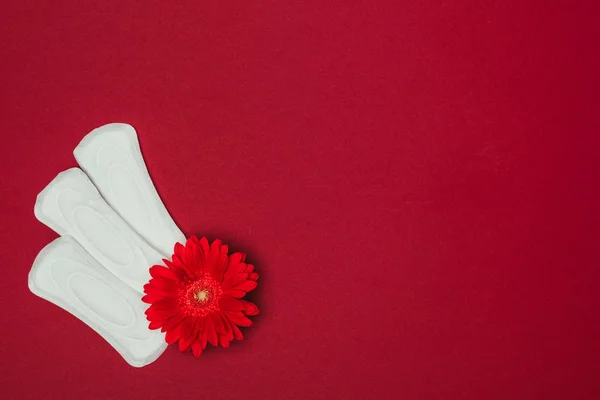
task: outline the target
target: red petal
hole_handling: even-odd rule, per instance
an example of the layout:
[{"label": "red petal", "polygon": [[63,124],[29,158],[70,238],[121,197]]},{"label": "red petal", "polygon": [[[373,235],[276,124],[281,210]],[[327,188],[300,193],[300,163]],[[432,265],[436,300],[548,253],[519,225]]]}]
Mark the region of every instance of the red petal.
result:
[{"label": "red petal", "polygon": [[203,270],[206,264],[206,259],[207,253],[204,249],[204,247],[201,241],[196,244],[196,248],[198,256],[198,260],[199,264]]},{"label": "red petal", "polygon": [[207,335],[207,339],[209,343],[210,343],[214,346],[218,346],[218,338],[212,318],[208,317],[206,319],[205,330]]},{"label": "red petal", "polygon": [[227,317],[225,315],[223,318],[224,324],[226,331],[226,335],[225,335],[228,340],[231,341],[234,339],[233,332],[231,325],[231,323]]},{"label": "red petal", "polygon": [[168,268],[164,266],[155,265],[149,269],[151,276],[154,278],[162,278],[172,280],[177,282],[179,280],[175,273],[171,270]]},{"label": "red petal", "polygon": [[216,263],[214,274],[217,278],[217,279],[222,280],[222,279],[227,268],[228,262],[228,246],[226,245],[222,245],[220,249],[220,253]]},{"label": "red petal", "polygon": [[193,260],[197,265],[199,273],[202,273],[206,262],[205,252],[201,243],[197,238],[198,237],[192,236],[185,245],[190,245]]},{"label": "red petal", "polygon": [[243,253],[237,252],[232,254],[229,257],[229,265],[234,265],[239,263],[242,262]]},{"label": "red petal", "polygon": [[247,280],[233,288],[235,290],[240,290],[246,292],[248,292],[252,290],[257,287],[257,283],[254,281]]},{"label": "red petal", "polygon": [[217,265],[217,260],[219,259],[220,253],[221,242],[218,238],[210,245],[210,250],[207,256],[206,263],[206,272],[211,273],[216,280],[220,278],[215,272]]},{"label": "red petal", "polygon": [[161,329],[161,332],[166,332],[173,329],[182,322],[185,318],[185,314],[180,313],[168,319]]},{"label": "red petal", "polygon": [[146,319],[150,322],[154,322],[154,325],[159,324],[161,325],[159,326],[163,326],[173,317],[162,318],[164,317],[159,317],[155,315],[150,315],[146,314]]},{"label": "red petal", "polygon": [[246,264],[246,268],[244,272],[249,273],[250,273],[254,270],[254,266],[250,264]]},{"label": "red petal", "polygon": [[151,278],[148,284],[162,290],[167,293],[170,293],[178,290],[180,286],[179,283],[169,279],[161,278]]},{"label": "red petal", "polygon": [[246,264],[242,262],[238,263],[233,263],[230,261],[227,268],[227,276],[239,273],[243,273],[244,272],[246,268]]},{"label": "red petal", "polygon": [[173,329],[166,332],[165,341],[170,345],[176,342],[180,337],[180,328],[182,324],[176,325]]},{"label": "red petal", "polygon": [[236,298],[241,298],[245,296],[246,294],[246,292],[244,291],[232,289],[225,289],[223,292],[224,295],[227,295]]},{"label": "red petal", "polygon": [[189,316],[181,323],[181,337],[179,341],[179,347],[180,351],[184,352],[188,350],[191,344],[195,338],[194,335],[193,336],[196,323],[196,318]]},{"label": "red petal", "polygon": [[155,306],[150,306],[144,313],[148,316],[148,320],[166,320],[178,314],[178,310],[176,308],[166,309],[157,309],[153,307]]},{"label": "red petal", "polygon": [[188,240],[186,243],[186,260],[185,262],[188,267],[197,273],[201,273],[201,265],[199,261],[199,254],[198,247],[193,240]]},{"label": "red petal", "polygon": [[224,295],[219,300],[219,307],[224,310],[228,310],[237,311],[243,310],[244,308],[243,304],[240,301],[233,297]]},{"label": "red petal", "polygon": [[208,241],[206,237],[202,237],[199,242],[201,248],[205,256],[207,256],[209,253],[209,245]]},{"label": "red petal", "polygon": [[194,341],[199,339],[201,332],[201,331],[205,324],[203,319],[201,318],[195,318],[196,323],[195,324],[194,329],[192,333],[192,337],[194,338]]},{"label": "red petal", "polygon": [[185,263],[185,249],[184,245],[180,243],[176,243],[174,247],[174,255],[176,255],[179,259]]},{"label": "red petal", "polygon": [[248,278],[249,279],[253,281],[256,281],[258,279],[259,275],[256,273],[254,272],[250,274]]},{"label": "red petal", "polygon": [[241,331],[239,329],[233,322],[230,322],[230,325],[232,329],[234,337],[237,340],[241,340],[243,339],[243,335]]},{"label": "red petal", "polygon": [[239,300],[244,307],[243,311],[246,315],[250,316],[259,314],[259,308],[254,304],[250,302],[243,300]]},{"label": "red petal", "polygon": [[206,336],[205,331],[206,317],[201,317],[197,319],[194,333],[201,346],[203,350],[206,346]]},{"label": "red petal", "polygon": [[189,315],[182,321],[180,331],[181,329],[181,336],[185,338],[186,337],[188,337],[193,334],[195,327],[197,318]]},{"label": "red petal", "polygon": [[196,277],[196,273],[197,271],[191,268],[180,257],[174,254],[172,257],[172,264],[179,273],[185,276],[194,277]]},{"label": "red petal", "polygon": [[195,262],[196,262],[199,273],[203,272],[204,265],[205,259],[204,261],[204,256],[200,247],[198,243],[194,243],[192,250],[192,252]]},{"label": "red petal", "polygon": [[169,309],[177,309],[178,307],[177,303],[178,304],[176,299],[172,297],[163,297],[163,298],[151,304],[151,308],[162,310]]},{"label": "red petal", "polygon": [[208,334],[207,336],[206,324],[204,323],[200,337],[200,341],[202,349],[206,348],[207,340]]},{"label": "red petal", "polygon": [[150,283],[143,285],[144,293],[163,297],[167,297],[172,295],[173,293],[157,287]]},{"label": "red petal", "polygon": [[227,315],[231,321],[235,324],[239,326],[248,327],[252,325],[252,321],[245,316],[240,312],[239,313],[233,314],[227,314]]},{"label": "red petal", "polygon": [[224,336],[220,336],[219,338],[219,342],[222,347],[225,348],[229,348],[230,345],[230,341]]},{"label": "red petal", "polygon": [[151,294],[150,294],[142,297],[142,300],[144,303],[151,304],[158,301],[165,299],[167,296],[163,296]]},{"label": "red petal", "polygon": [[226,334],[223,321],[220,314],[216,312],[214,312],[210,314],[211,319],[212,318],[217,334],[222,335]]},{"label": "red petal", "polygon": [[165,265],[174,273],[178,276],[179,280],[180,279],[182,278],[181,273],[187,273],[184,268],[180,262],[178,258],[174,257],[173,256],[174,260],[164,259],[162,260]]},{"label": "red petal", "polygon": [[195,357],[198,358],[199,358],[201,354],[203,349],[199,339],[198,339],[192,343],[192,351]]},{"label": "red petal", "polygon": [[221,254],[221,255],[217,261],[213,273],[213,275],[217,280],[222,281],[227,267],[227,255],[225,254]]},{"label": "red petal", "polygon": [[182,333],[182,337],[179,342],[179,349],[182,351],[187,351],[194,342],[198,342],[200,345],[200,339],[199,335],[201,327],[203,325],[203,321],[198,318],[188,316],[188,319],[192,319],[192,326],[191,324],[190,334],[184,337]]},{"label": "red petal", "polygon": [[170,269],[177,278],[179,282],[186,279],[189,275],[189,274],[186,269],[180,266],[175,265],[172,261],[165,259],[163,259],[163,263]]},{"label": "red petal", "polygon": [[248,278],[248,274],[244,273],[236,273],[234,274],[228,274],[227,278],[225,279],[223,283],[223,287],[227,288],[231,288],[241,283],[247,279]]},{"label": "red petal", "polygon": [[163,325],[162,321],[151,321],[148,327],[149,329],[154,330],[158,329]]}]

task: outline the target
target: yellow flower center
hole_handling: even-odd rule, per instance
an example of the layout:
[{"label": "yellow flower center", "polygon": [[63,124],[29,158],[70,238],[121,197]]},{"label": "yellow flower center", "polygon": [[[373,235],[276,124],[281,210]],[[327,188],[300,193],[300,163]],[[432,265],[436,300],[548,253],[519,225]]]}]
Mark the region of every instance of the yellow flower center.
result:
[{"label": "yellow flower center", "polygon": [[180,289],[178,302],[180,306],[187,315],[191,315],[197,317],[205,316],[212,312],[218,311],[219,307],[219,301],[223,294],[223,290],[220,285],[220,283],[208,276],[202,276],[197,280],[189,283]]},{"label": "yellow flower center", "polygon": [[201,301],[199,302],[204,302],[206,301],[208,296],[208,292],[204,290],[199,290],[201,291],[196,292],[195,296],[196,300]]}]

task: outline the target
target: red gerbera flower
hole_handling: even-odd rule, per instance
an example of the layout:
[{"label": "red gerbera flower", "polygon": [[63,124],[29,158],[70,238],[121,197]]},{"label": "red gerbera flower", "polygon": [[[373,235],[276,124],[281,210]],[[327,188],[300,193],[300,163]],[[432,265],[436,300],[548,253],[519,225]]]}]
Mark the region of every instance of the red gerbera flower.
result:
[{"label": "red gerbera flower", "polygon": [[210,246],[206,238],[190,237],[184,246],[177,242],[172,260],[163,260],[166,266],[157,265],[150,268],[151,279],[144,287],[145,296],[141,300],[151,305],[146,311],[150,329],[159,329],[166,334],[166,342],[172,344],[179,340],[179,349],[183,352],[191,351],[198,358],[208,342],[213,345],[227,348],[232,340],[241,340],[243,336],[238,326],[247,327],[253,323],[246,317],[258,314],[259,310],[255,304],[240,299],[257,286],[258,275],[252,265],[245,263],[245,253],[234,253],[228,256],[228,247],[216,239]]}]

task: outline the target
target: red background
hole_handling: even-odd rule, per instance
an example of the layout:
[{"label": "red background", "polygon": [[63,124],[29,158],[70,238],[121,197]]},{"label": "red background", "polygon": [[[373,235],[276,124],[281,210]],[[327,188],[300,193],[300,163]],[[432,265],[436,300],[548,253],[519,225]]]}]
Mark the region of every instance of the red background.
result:
[{"label": "red background", "polygon": [[[251,1],[125,2],[121,1],[55,2],[12,0],[3,2],[0,20],[1,165],[0,210],[2,332],[0,384],[4,398],[27,399],[517,399],[598,399],[600,354],[598,224],[599,38],[597,2],[566,1]],[[117,120],[135,125],[150,173],[171,214],[185,233],[220,237],[234,249],[246,251],[262,276],[256,299],[263,310],[244,340],[225,350],[208,350],[199,361],[170,347],[154,364],[139,370],[129,367],[109,345],[77,319],[27,291],[27,274],[37,251],[57,236],[33,218],[34,197],[58,172],[76,164],[70,152],[92,128]]]}]

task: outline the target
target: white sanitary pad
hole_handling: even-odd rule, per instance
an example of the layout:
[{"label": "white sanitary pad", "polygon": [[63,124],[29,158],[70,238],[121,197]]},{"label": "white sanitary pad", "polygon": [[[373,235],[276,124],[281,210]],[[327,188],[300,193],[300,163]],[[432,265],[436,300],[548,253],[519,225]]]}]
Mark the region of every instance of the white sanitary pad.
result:
[{"label": "white sanitary pad", "polygon": [[52,242],[39,253],[29,275],[29,288],[35,294],[61,307],[86,323],[114,347],[130,365],[140,367],[153,362],[166,348],[164,333],[148,330],[144,312],[148,306],[141,301],[143,286],[150,280],[149,267],[162,264],[162,258],[171,256],[175,242],[185,243],[185,237],[172,220],[154,188],[141,155],[135,130],[127,124],[109,124],[94,130],[84,138],[74,152],[76,159],[88,175],[78,168],[73,168],[59,174],[38,196],[34,210],[36,217],[63,237]]},{"label": "white sanitary pad", "polygon": [[143,293],[143,286],[150,278],[149,269],[152,265],[161,264],[164,256],[152,247],[129,226],[103,199],[87,176],[79,168],[73,168],[59,174],[38,196],[34,209],[36,218],[61,235],[71,236],[93,257],[104,267],[118,278],[140,293]]},{"label": "white sanitary pad", "polygon": [[147,306],[141,302],[141,295],[108,272],[72,238],[67,236],[54,240],[39,253],[29,275],[29,288],[35,294],[59,306],[80,319],[93,329],[114,347],[130,365],[140,367],[150,363],[160,356],[167,346],[161,332],[148,330],[144,312]]},{"label": "white sanitary pad", "polygon": [[173,221],[161,200],[152,182],[141,154],[136,132],[132,126],[119,123],[113,123],[98,128],[89,133],[80,143],[74,151],[75,158],[107,202],[126,221],[144,238],[153,246],[164,254],[170,256],[173,252],[175,242],[185,243],[185,237]]}]

